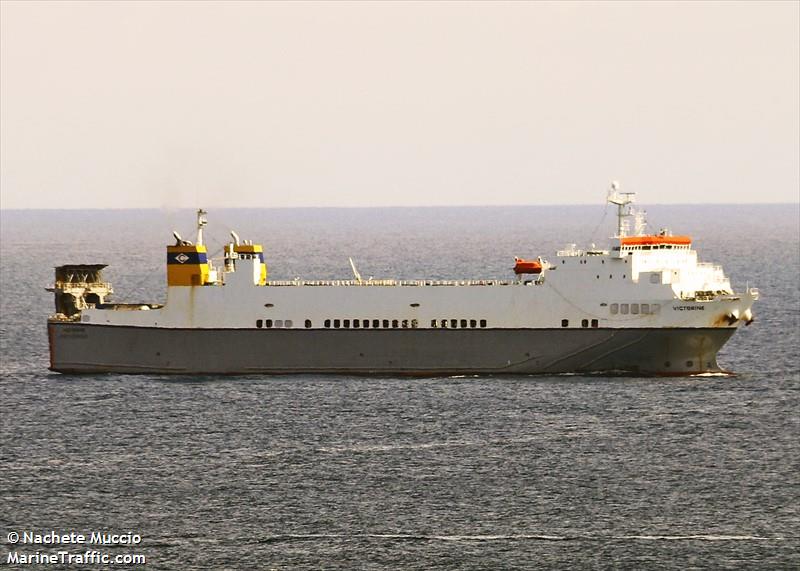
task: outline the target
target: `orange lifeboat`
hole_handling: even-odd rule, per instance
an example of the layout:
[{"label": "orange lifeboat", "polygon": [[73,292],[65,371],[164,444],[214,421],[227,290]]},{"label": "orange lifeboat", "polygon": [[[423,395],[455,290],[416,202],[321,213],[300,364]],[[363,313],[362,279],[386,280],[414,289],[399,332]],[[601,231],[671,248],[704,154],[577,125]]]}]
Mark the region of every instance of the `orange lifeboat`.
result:
[{"label": "orange lifeboat", "polygon": [[518,275],[523,274],[538,274],[542,272],[542,265],[540,261],[536,260],[526,260],[515,257],[514,273]]}]

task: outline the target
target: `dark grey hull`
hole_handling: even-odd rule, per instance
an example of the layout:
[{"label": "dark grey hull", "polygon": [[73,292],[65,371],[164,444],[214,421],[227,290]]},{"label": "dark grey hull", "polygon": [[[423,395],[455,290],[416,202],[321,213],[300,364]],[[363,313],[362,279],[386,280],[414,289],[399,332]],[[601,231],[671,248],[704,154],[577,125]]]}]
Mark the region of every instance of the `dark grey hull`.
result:
[{"label": "dark grey hull", "polygon": [[52,321],[48,325],[52,370],[64,373],[257,374],[325,373],[336,374],[378,374],[429,376],[468,374],[520,374],[618,372],[659,375],[682,375],[721,371],[716,360],[717,352],[734,332],[735,328],[647,329],[479,329],[474,330],[400,329],[378,330],[282,329],[176,329],[97,325]]}]

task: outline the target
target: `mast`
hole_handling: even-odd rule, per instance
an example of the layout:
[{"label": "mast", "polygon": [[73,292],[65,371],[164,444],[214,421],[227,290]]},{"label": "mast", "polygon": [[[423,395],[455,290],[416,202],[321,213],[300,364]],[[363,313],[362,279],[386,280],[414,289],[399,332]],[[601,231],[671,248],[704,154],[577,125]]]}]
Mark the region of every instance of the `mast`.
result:
[{"label": "mast", "polygon": [[[635,214],[631,205],[634,201],[636,192],[621,192],[619,182],[612,180],[611,187],[608,192],[607,202],[616,205],[618,210],[617,213],[618,220],[617,235],[614,237],[621,238],[626,237],[628,226],[626,218],[636,215]],[[637,233],[639,225],[637,223]]]},{"label": "mast", "polygon": [[203,245],[203,227],[207,224],[207,220],[206,215],[208,213],[201,208],[197,212],[197,234],[196,245],[200,246]]}]

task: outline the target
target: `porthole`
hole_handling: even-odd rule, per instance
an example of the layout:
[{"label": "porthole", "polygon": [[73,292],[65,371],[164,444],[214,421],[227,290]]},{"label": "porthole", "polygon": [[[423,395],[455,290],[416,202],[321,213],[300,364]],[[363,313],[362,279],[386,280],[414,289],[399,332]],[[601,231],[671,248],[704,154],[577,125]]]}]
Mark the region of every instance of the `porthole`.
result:
[{"label": "porthole", "polygon": [[670,366],[671,368],[671,363],[670,361],[666,361],[665,363],[665,367],[669,368]]}]

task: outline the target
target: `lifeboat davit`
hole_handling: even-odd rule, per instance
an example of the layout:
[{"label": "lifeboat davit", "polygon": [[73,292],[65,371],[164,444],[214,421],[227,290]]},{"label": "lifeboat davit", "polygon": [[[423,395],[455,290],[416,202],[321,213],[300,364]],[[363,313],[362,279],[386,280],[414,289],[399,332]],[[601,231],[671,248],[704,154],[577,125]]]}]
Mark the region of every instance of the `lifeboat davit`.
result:
[{"label": "lifeboat davit", "polygon": [[526,260],[515,257],[514,273],[518,275],[523,274],[540,274],[542,271],[542,263],[537,260]]}]

